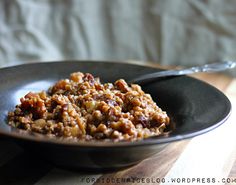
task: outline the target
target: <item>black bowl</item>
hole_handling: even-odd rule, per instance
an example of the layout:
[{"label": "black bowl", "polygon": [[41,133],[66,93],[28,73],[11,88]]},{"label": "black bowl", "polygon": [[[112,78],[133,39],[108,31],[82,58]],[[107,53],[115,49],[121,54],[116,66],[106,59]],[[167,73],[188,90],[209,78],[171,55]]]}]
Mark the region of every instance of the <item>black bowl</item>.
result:
[{"label": "black bowl", "polygon": [[18,103],[20,98],[30,91],[38,91],[45,90],[56,81],[63,78],[67,78],[70,73],[77,71],[88,72],[96,76],[100,77],[103,82],[113,82],[119,78],[123,78],[129,80],[140,75],[157,71],[160,69],[152,68],[147,66],[130,64],[119,62],[83,61],[62,61],[64,62],[37,63],[17,66],[0,69],[0,109],[1,113],[0,118],[0,136],[11,140],[51,162],[62,167],[79,169],[100,170],[121,168],[133,165],[154,154],[162,150],[167,144],[199,135],[207,132],[215,128],[224,122],[229,116],[231,110],[231,106],[230,102],[224,94],[215,88],[203,82],[190,77],[185,76],[160,79],[154,83],[143,86],[144,90],[152,95],[157,104],[170,115],[174,129],[167,135],[134,142],[71,142],[60,139],[54,139],[41,135],[27,132],[13,128],[6,124],[7,112],[14,109],[14,106]]}]

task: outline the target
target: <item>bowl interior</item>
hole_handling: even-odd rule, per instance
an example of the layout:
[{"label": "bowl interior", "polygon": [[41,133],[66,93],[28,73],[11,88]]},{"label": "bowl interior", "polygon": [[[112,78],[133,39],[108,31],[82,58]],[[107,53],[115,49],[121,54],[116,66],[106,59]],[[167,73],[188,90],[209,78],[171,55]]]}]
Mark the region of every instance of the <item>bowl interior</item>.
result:
[{"label": "bowl interior", "polygon": [[[185,76],[171,78],[161,79],[155,82],[142,87],[145,92],[150,93],[157,105],[167,112],[171,119],[175,127],[168,137],[162,137],[139,142],[142,143],[162,143],[190,137],[206,132],[220,125],[229,115],[231,108],[230,102],[225,96],[225,95],[215,88],[201,81]],[[52,84],[60,79],[69,77],[69,74],[76,71],[87,72],[91,73],[95,76],[100,78],[102,82],[113,82],[118,79],[121,78],[128,80],[143,74],[159,71],[158,69],[144,66],[123,63],[107,62],[75,61],[70,62],[56,62],[25,65],[1,69],[0,78],[0,113],[0,131],[2,134],[11,135],[15,131],[5,123],[8,110],[13,110],[15,105],[19,103],[20,98],[30,91],[36,91],[47,90]],[[28,136],[22,135],[19,137],[23,138],[30,137],[31,140],[34,140],[34,136]]]}]

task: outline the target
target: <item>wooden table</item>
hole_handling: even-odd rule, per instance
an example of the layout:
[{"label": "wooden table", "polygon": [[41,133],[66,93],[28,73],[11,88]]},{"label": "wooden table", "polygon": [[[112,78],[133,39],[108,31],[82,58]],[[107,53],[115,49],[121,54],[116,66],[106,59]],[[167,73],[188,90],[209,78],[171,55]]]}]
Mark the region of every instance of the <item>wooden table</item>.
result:
[{"label": "wooden table", "polygon": [[[221,74],[198,74],[193,77],[203,80],[213,85],[225,93],[231,101],[233,109],[230,118],[220,127],[206,134],[194,138],[190,140],[186,140],[168,145],[164,150],[150,158],[143,161],[137,165],[127,169],[105,174],[88,174],[79,172],[63,170],[55,167],[39,159],[35,160],[34,156],[31,156],[16,145],[5,141],[0,141],[1,150],[0,151],[0,184],[20,184],[55,185],[96,184],[180,184],[236,184],[236,96],[236,79],[231,78]],[[122,183],[122,180],[127,182]]]}]

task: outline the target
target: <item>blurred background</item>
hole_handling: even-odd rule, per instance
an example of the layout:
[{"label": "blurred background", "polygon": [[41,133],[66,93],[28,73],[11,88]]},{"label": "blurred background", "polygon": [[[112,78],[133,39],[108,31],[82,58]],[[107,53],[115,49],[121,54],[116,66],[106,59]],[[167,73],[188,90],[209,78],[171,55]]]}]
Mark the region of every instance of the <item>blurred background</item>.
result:
[{"label": "blurred background", "polygon": [[[45,1],[29,0],[0,0],[0,67],[3,67],[39,61],[51,61],[69,59],[90,60],[109,60],[120,61],[135,60],[157,63],[163,65],[191,66],[206,63],[216,62],[220,60],[232,60],[236,59],[236,1],[232,0],[223,1],[219,0],[132,0],[98,0],[49,0]],[[236,69],[225,72],[236,77]]]}]

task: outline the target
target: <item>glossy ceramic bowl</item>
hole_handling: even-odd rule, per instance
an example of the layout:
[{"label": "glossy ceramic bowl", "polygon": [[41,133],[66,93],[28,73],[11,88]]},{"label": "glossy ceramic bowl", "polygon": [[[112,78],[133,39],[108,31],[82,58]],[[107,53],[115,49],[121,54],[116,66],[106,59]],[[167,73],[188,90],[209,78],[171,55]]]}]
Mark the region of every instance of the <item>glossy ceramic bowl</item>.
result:
[{"label": "glossy ceramic bowl", "polygon": [[60,79],[68,77],[70,73],[77,71],[92,73],[95,76],[100,77],[102,82],[113,82],[119,78],[123,78],[129,80],[140,75],[157,71],[158,69],[146,66],[129,64],[122,62],[81,61],[65,61],[59,62],[36,63],[0,69],[0,136],[13,141],[19,144],[26,149],[54,164],[61,167],[92,170],[100,170],[121,168],[133,165],[154,154],[162,150],[167,144],[199,135],[212,130],[224,122],[229,116],[231,109],[231,104],[225,95],[215,88],[203,82],[187,76],[175,77],[161,79],[155,82],[142,87],[144,91],[151,94],[154,100],[164,110],[170,115],[173,127],[173,130],[167,135],[156,137],[134,142],[120,142],[116,143],[110,142],[69,142],[62,139],[55,139],[49,138],[43,135],[27,132],[13,128],[6,124],[7,112],[14,109],[14,106],[19,103],[20,98],[30,91],[38,91],[45,90],[52,84]]}]

